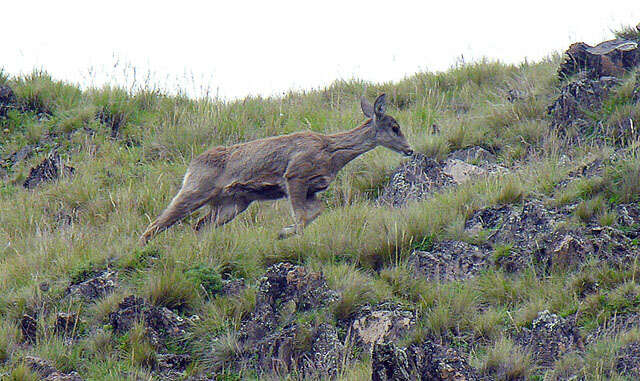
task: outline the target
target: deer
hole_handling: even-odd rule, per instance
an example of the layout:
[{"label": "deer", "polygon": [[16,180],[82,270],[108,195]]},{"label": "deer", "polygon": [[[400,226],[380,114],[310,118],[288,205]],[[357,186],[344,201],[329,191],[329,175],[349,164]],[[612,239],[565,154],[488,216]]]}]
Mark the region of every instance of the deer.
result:
[{"label": "deer", "polygon": [[199,155],[192,160],[183,179],[181,188],[163,212],[149,225],[139,239],[143,246],[156,235],[206,204],[210,206],[210,211],[196,223],[195,230],[199,230],[209,223],[219,227],[231,221],[253,202],[288,198],[294,223],[283,228],[278,235],[279,240],[298,234],[323,212],[324,204],[317,194],[326,190],[336,177],[337,173],[348,163],[357,157],[377,147],[382,146],[407,156],[413,155],[413,151],[395,119],[385,113],[387,96],[380,94],[372,106],[363,95],[361,99],[361,109],[367,120],[352,130],[326,135],[309,131],[265,138],[229,146],[217,146]]}]

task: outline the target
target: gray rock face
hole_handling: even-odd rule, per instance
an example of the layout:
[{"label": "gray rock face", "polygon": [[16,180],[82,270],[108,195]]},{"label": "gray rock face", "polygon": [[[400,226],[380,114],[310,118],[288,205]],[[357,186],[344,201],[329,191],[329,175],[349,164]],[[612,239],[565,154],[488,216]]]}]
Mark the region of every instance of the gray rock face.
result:
[{"label": "gray rock face", "polygon": [[491,153],[480,147],[470,147],[452,152],[444,162],[438,162],[422,154],[415,154],[407,161],[402,164],[392,173],[390,182],[385,187],[377,202],[395,206],[401,206],[409,201],[426,199],[435,192],[446,187],[459,185],[464,183],[487,175],[507,171],[495,163],[495,158]]},{"label": "gray rock face", "polygon": [[589,117],[590,114],[598,110],[613,88],[619,84],[619,80],[614,77],[603,77],[596,79],[580,78],[563,86],[557,99],[547,108],[547,112],[551,119],[552,127],[561,132],[564,132],[568,126],[574,126],[587,135],[588,130],[593,122]]},{"label": "gray rock face", "polygon": [[401,306],[388,303],[384,303],[373,307],[367,306],[358,312],[359,317],[355,318],[351,325],[351,331],[355,338],[355,342],[369,352],[375,344],[388,341],[395,341],[399,339],[411,329],[415,324],[415,317],[412,312],[406,310]]},{"label": "gray rock face", "polygon": [[466,359],[459,354],[456,350],[442,346],[427,338],[424,342],[418,345],[412,345],[405,349],[400,349],[390,342],[377,344],[373,347],[372,362],[372,380],[413,380],[446,381],[458,381],[477,380],[478,376],[474,369],[470,367]]},{"label": "gray rock face", "polygon": [[490,252],[490,247],[472,245],[465,242],[449,240],[435,243],[432,249],[428,251],[414,251],[409,258],[409,264],[417,277],[423,277],[429,280],[440,280],[447,281],[471,278],[487,266],[487,259]]},{"label": "gray rock face", "polygon": [[454,185],[455,183],[452,177],[444,173],[440,164],[422,154],[415,154],[410,159],[395,170],[388,185],[384,189],[381,196],[378,201],[384,204],[389,204],[395,206],[399,206],[411,200],[420,200],[424,199],[437,190],[446,186]]},{"label": "gray rock face", "polygon": [[392,343],[381,343],[375,345],[372,356],[372,381],[389,381],[393,380],[402,381],[408,381],[412,379],[409,373],[410,372],[408,359],[406,353],[403,349],[398,348]]},{"label": "gray rock face", "polygon": [[539,313],[537,317],[533,322],[531,328],[524,328],[516,337],[516,342],[529,349],[538,364],[544,366],[550,366],[563,354],[583,348],[583,341],[576,327],[569,321],[545,310]]},{"label": "gray rock face", "polygon": [[443,173],[451,177],[455,183],[459,185],[476,178],[484,176],[488,174],[487,170],[481,167],[467,163],[461,160],[455,159],[448,159],[444,164]]},{"label": "gray rock face", "polygon": [[296,369],[302,374],[331,376],[335,373],[345,351],[334,326],[326,324],[315,325],[296,321],[290,317],[297,313],[315,311],[327,307],[338,299],[338,294],[328,288],[324,276],[320,273],[307,271],[306,268],[288,263],[280,263],[269,267],[260,282],[255,309],[243,324],[240,330],[240,340],[256,367],[266,371]]},{"label": "gray rock face", "polygon": [[633,379],[640,379],[640,343],[636,342],[631,342],[620,349],[618,352],[615,368],[618,373],[632,378]]}]

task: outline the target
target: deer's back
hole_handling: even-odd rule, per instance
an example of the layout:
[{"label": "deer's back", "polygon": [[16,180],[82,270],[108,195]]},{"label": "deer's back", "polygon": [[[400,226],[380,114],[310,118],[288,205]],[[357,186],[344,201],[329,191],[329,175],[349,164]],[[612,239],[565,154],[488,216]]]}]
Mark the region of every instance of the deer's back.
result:
[{"label": "deer's back", "polygon": [[322,156],[326,141],[324,135],[308,132],[301,132],[288,135],[279,136],[260,139],[227,147],[221,146],[213,148],[195,158],[192,165],[214,168],[221,170],[220,186],[235,182],[245,183],[256,182],[274,183],[281,181],[292,158],[301,153],[312,155]]}]

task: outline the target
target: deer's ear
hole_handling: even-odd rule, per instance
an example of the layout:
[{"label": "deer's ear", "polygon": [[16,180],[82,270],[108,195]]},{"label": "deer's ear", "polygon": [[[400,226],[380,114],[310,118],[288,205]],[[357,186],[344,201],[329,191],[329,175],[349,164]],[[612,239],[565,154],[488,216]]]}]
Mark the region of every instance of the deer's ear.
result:
[{"label": "deer's ear", "polygon": [[386,103],[386,93],[385,95],[384,93],[379,96],[378,97],[374,103],[374,111],[376,118],[381,118],[385,115]]},{"label": "deer's ear", "polygon": [[373,107],[367,100],[363,95],[361,98],[361,107],[363,112],[365,116],[369,118],[373,118],[374,114],[374,109]]}]

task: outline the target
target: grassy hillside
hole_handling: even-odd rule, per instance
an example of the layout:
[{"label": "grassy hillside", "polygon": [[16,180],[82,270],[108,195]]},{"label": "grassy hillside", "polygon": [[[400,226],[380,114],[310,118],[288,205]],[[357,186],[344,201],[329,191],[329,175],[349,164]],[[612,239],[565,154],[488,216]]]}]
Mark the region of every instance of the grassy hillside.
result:
[{"label": "grassy hillside", "polygon": [[[471,278],[442,281],[417,277],[407,262],[415,249],[429,250],[433,244],[447,239],[483,245],[489,238],[469,235],[464,225],[478,210],[501,205],[520,205],[534,198],[550,208],[572,205],[562,226],[574,229],[595,225],[638,231],[638,226],[618,227],[618,206],[637,203],[640,192],[639,140],[640,104],[633,93],[638,87],[638,71],[626,74],[607,97],[602,106],[589,114],[591,125],[604,126],[588,134],[573,125],[553,126],[546,109],[558,96],[564,83],[556,76],[560,55],[539,62],[508,65],[490,60],[457,66],[443,73],[418,73],[396,83],[375,84],[358,81],[339,81],[326,88],[269,98],[251,97],[236,102],[171,96],[152,88],[133,91],[110,87],[84,90],[54,79],[55,73],[36,72],[18,77],[0,74],[0,83],[12,88],[16,97],[0,119],[0,324],[0,374],[11,379],[35,379],[35,374],[24,362],[27,355],[46,359],[61,372],[77,371],[84,379],[159,379],[158,353],[188,354],[191,359],[183,377],[217,374],[217,379],[266,378],[301,378],[295,368],[283,373],[238,362],[241,344],[235,334],[253,312],[261,278],[270,265],[286,261],[321,273],[339,300],[314,314],[294,312],[284,317],[316,327],[325,324],[338,327],[339,340],[349,340],[344,324],[364,306],[387,302],[399,304],[415,316],[415,323],[397,342],[402,346],[429,338],[460,351],[477,372],[488,379],[554,379],[570,373],[590,379],[630,378],[616,366],[620,348],[639,341],[640,327],[633,326],[614,334],[601,336],[549,364],[541,365],[530,350],[514,338],[545,310],[573,321],[584,339],[619,317],[640,313],[640,287],[636,260],[618,263],[591,257],[572,267],[553,266],[542,271],[528,261],[514,272],[499,264],[516,249],[507,243],[490,246],[494,264]],[[426,200],[394,208],[375,202],[393,171],[406,158],[380,147],[349,163],[322,198],[328,209],[299,237],[277,241],[278,230],[292,221],[286,200],[254,204],[230,224],[197,232],[192,228],[204,209],[157,237],[145,249],[138,246],[137,237],[175,195],[190,159],[210,147],[303,130],[331,133],[356,127],[363,121],[358,99],[365,91],[370,100],[383,91],[388,95],[388,114],[395,116],[415,150],[439,161],[460,148],[480,146],[494,154],[506,171],[439,191]],[[125,333],[118,331],[108,319],[127,295],[139,296],[152,306],[165,306],[184,318],[199,316],[180,339],[157,345],[146,334],[144,321]],[[28,190],[22,186],[30,170],[55,150],[74,173]],[[90,300],[70,297],[68,288],[107,269],[118,273],[113,292]],[[337,372],[337,379],[371,379],[371,355],[355,345]],[[242,278],[247,286],[236,295],[219,294],[222,283]],[[74,315],[73,331],[55,329],[60,311]],[[34,338],[25,337],[24,315],[34,317]],[[595,175],[579,173],[594,161],[601,167]],[[29,146],[27,158],[15,161],[10,156]],[[523,258],[534,258],[535,252],[518,251]],[[639,251],[637,238],[631,245]]]}]

